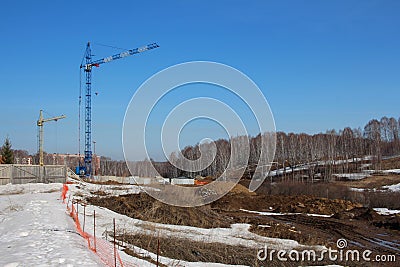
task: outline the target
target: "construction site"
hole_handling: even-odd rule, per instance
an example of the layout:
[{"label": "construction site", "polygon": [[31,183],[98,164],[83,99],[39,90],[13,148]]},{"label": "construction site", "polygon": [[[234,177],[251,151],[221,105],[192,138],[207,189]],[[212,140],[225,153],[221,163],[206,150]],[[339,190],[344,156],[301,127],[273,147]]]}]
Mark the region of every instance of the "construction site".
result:
[{"label": "construction site", "polygon": [[2,60],[0,64],[1,111],[0,144],[0,267],[52,266],[167,267],[290,267],[301,266],[348,267],[400,266],[400,131],[399,89],[400,1],[378,1],[196,1],[141,2],[129,1],[16,1],[3,2],[0,11]]}]

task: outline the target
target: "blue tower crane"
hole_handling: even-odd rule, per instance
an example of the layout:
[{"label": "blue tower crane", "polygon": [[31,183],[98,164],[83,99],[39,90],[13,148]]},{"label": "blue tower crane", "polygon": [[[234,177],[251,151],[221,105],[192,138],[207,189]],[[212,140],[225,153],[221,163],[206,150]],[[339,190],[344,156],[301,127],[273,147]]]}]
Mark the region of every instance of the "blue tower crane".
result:
[{"label": "blue tower crane", "polygon": [[[91,51],[90,42],[88,42],[86,47],[85,58],[85,64],[81,64],[80,68],[85,70],[86,78],[85,103],[85,139],[84,162],[84,172],[86,176],[92,176],[92,161],[91,138],[92,131],[91,128],[91,84],[92,76],[91,74],[93,65],[94,66],[99,68],[100,64],[106,63],[129,56],[147,51],[153,49],[160,47],[157,43],[153,43],[142,47],[129,50],[111,56],[96,60],[92,60],[92,55]],[[79,172],[83,169],[79,168]]]}]

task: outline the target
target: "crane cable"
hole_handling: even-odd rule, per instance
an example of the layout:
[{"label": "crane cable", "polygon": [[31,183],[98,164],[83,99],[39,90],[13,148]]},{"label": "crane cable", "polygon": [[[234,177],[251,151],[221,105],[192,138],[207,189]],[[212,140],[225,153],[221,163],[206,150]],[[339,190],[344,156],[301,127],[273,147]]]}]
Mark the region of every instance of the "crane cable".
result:
[{"label": "crane cable", "polygon": [[125,51],[129,50],[127,49],[118,47],[104,44],[98,43],[93,43],[92,41],[92,44],[100,46],[107,47],[119,50]]}]

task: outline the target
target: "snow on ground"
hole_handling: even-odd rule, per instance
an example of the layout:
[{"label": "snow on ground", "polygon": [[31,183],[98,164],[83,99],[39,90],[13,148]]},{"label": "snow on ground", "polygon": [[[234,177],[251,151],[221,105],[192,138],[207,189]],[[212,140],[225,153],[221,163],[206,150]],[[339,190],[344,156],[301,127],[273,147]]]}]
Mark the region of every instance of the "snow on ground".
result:
[{"label": "snow on ground", "polygon": [[[131,218],[102,207],[88,205],[86,208],[86,221],[89,222],[93,219],[93,211],[96,211],[96,233],[105,237],[105,233],[113,229],[112,223],[114,218],[116,219],[117,229],[125,229],[125,233],[136,233],[152,235],[159,235],[163,237],[180,238],[196,241],[210,243],[219,243],[231,245],[244,246],[257,249],[264,247],[265,244],[274,249],[300,249],[311,248],[308,246],[304,246],[293,240],[285,239],[263,237],[249,232],[250,224],[232,224],[230,228],[219,228],[207,229],[188,226],[171,225],[149,222]],[[177,262],[182,266],[212,266],[219,267],[228,265],[213,263],[193,263],[162,257],[161,262],[166,265],[171,266],[176,266]],[[82,192],[84,186],[69,185],[70,190],[66,197],[72,198],[87,194]],[[146,250],[131,246],[137,253],[157,259],[155,255]],[[84,230],[89,233],[93,233],[93,224],[87,223]],[[130,256],[121,251],[120,254],[123,259],[129,260]],[[79,208],[79,215],[81,223],[83,216],[83,209]],[[314,246],[315,251],[325,249],[325,246]],[[145,266],[152,266],[150,263]],[[130,185],[132,188],[137,186]],[[81,193],[76,195],[77,191]]]},{"label": "snow on ground", "polygon": [[288,174],[292,173],[293,170],[296,172],[296,171],[307,170],[309,167],[309,165],[296,165],[292,171],[292,168],[290,167],[280,168],[280,169],[272,171],[269,172],[268,176],[275,176],[279,175]]},{"label": "snow on ground", "polygon": [[67,215],[65,205],[61,203],[60,196],[62,184],[25,184],[23,185],[10,185],[0,186],[0,266],[66,266],[70,267],[77,266],[101,266],[101,263],[93,252],[87,249],[87,246],[83,239],[75,231],[75,226],[71,218]]},{"label": "snow on ground", "polygon": [[[73,219],[66,213],[66,205],[62,203],[60,197],[62,184],[26,184],[22,185],[10,185],[0,186],[0,248],[0,266],[104,266],[98,256],[88,249],[86,241],[76,231]],[[112,219],[116,219],[117,229],[125,229],[126,233],[158,234],[164,237],[183,238],[195,241],[245,246],[257,249],[263,247],[266,243],[271,248],[288,250],[309,248],[293,240],[263,237],[250,232],[248,224],[234,224],[229,228],[222,228],[206,229],[187,226],[170,225],[148,222],[128,217],[101,207],[87,205],[86,210],[86,218],[85,231],[93,234],[93,211],[96,210],[96,232],[98,238],[104,238],[106,231],[112,230]],[[142,188],[132,185],[123,186],[107,185],[96,185],[85,183],[67,185],[70,189],[67,198],[81,197],[89,195],[93,192],[100,190],[113,194],[139,193]],[[218,263],[188,262],[160,256],[160,261],[167,266],[209,267],[223,267],[232,266]],[[156,266],[145,260],[130,256],[120,251],[121,258],[136,266],[151,267]],[[156,255],[143,249],[132,246],[136,253],[156,259]],[[79,207],[79,218],[82,225],[83,219],[83,208]],[[326,248],[322,246],[313,246],[318,251]]]},{"label": "snow on ground", "polygon": [[345,178],[349,180],[360,180],[370,176],[370,174],[366,172],[361,172],[363,173],[350,173],[334,174],[333,175],[340,178]]},{"label": "snow on ground", "polygon": [[[244,209],[239,209],[242,211],[248,212],[251,213],[255,213],[260,215],[273,216],[291,215],[299,215],[303,213],[282,213],[272,212],[268,212],[252,211]],[[304,213],[304,215],[308,216],[319,217],[324,217],[326,218],[331,217],[334,215],[315,214]]]},{"label": "snow on ground", "polygon": [[29,194],[38,193],[46,193],[57,192],[61,192],[61,190],[62,184],[58,183],[48,184],[36,183],[33,183],[29,184],[9,184],[1,186],[0,187],[0,196],[3,195],[22,194],[31,193]]},{"label": "snow on ground", "polygon": [[349,190],[356,192],[361,192],[368,191],[371,189],[358,188],[350,187]]},{"label": "snow on ground", "polygon": [[400,210],[392,210],[385,208],[373,208],[378,214],[383,215],[388,215],[399,214],[400,212]]},{"label": "snow on ground", "polygon": [[370,163],[364,163],[366,164],[361,164],[361,168],[360,166],[361,169],[367,168],[373,165]]},{"label": "snow on ground", "polygon": [[[144,191],[144,189],[149,190],[159,190],[157,189],[144,186],[140,186],[128,184],[119,184],[113,185],[99,184],[95,184],[81,181],[76,185],[69,185],[70,188],[73,189],[75,197],[76,198],[88,197],[93,196],[93,193],[100,192],[104,193],[104,195],[95,195],[98,197],[102,197],[102,196],[106,197],[122,195],[129,194],[137,194]],[[69,180],[76,184],[76,180]]]},{"label": "snow on ground", "polygon": [[[330,164],[335,165],[339,165],[347,163],[358,162],[365,160],[371,160],[373,156],[366,156],[362,158],[354,158],[343,160],[334,160],[322,161],[318,161],[307,163],[296,165],[292,167],[284,166],[286,167],[275,170],[269,172],[268,176],[272,176],[273,177],[279,175],[288,174],[292,172],[293,171],[298,171],[307,170],[312,167],[318,166],[322,166]],[[355,176],[350,177],[349,179],[353,178],[354,179],[362,179],[369,176],[368,175],[363,177],[362,177],[361,172]],[[363,164],[361,168],[365,168],[371,165],[369,164]],[[343,177],[349,178],[346,176],[340,176]],[[362,173],[364,175],[366,175],[366,173]]]},{"label": "snow on ground", "polygon": [[384,173],[393,174],[400,174],[400,169],[390,169],[389,170],[385,170],[381,171]]},{"label": "snow on ground", "polygon": [[110,196],[116,196],[124,194],[137,194],[142,191],[139,186],[127,185],[108,185],[98,184],[84,183],[80,183],[79,188],[77,188],[76,193],[76,194],[84,196],[92,196],[92,192],[94,192],[101,191],[105,193],[107,197]]},{"label": "snow on ground", "polygon": [[[189,262],[181,260],[177,260],[171,259],[167,257],[161,256],[159,256],[159,262],[168,266],[181,267],[228,267],[232,266],[237,267],[247,267],[249,266],[237,265],[230,265],[218,263],[202,262]],[[158,259],[157,258],[157,255],[153,253],[139,247],[127,244],[127,247],[132,250],[136,253],[144,257],[149,257],[154,260]],[[151,264],[152,265],[140,265],[140,267],[145,266],[156,266]]]},{"label": "snow on ground", "polygon": [[[111,229],[112,221],[114,217],[120,226],[125,226],[128,231],[133,232],[138,232],[150,234],[155,228],[162,235],[173,237],[184,238],[191,240],[213,243],[214,242],[232,245],[239,245],[256,248],[261,247],[267,242],[271,247],[280,249],[285,248],[289,249],[297,247],[303,247],[297,241],[285,239],[271,238],[263,237],[250,232],[248,230],[250,226],[249,224],[232,224],[230,228],[215,228],[209,229],[186,226],[164,224],[149,222],[129,217],[112,211],[102,207],[88,205],[86,208],[86,214],[90,217],[95,209],[96,213],[96,224],[102,232]],[[69,192],[73,195],[75,190],[73,185],[69,185]],[[82,208],[78,211],[83,214]]]},{"label": "snow on ground", "polygon": [[400,190],[400,182],[399,184],[395,184],[391,185],[382,186],[382,189],[384,189],[394,192],[399,192]]}]

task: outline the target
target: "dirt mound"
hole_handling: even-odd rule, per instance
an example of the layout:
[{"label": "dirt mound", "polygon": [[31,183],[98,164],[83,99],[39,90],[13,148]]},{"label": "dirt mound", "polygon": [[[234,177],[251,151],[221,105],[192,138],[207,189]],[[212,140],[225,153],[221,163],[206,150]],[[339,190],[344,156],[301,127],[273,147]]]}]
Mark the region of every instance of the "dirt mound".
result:
[{"label": "dirt mound", "polygon": [[382,162],[382,169],[396,169],[400,168],[400,157],[393,157],[395,158],[385,159]]},{"label": "dirt mound", "polygon": [[400,216],[396,215],[381,215],[374,211],[373,209],[361,207],[357,207],[350,210],[337,213],[332,216],[332,218],[343,220],[356,220],[367,221],[377,227],[382,228],[380,227],[396,230],[400,230]]},{"label": "dirt mound", "polygon": [[372,223],[374,226],[386,228],[394,230],[400,230],[400,216],[398,215],[393,215],[391,216],[380,216],[380,217],[375,219]]},{"label": "dirt mound", "polygon": [[[217,201],[205,206],[190,208],[177,207],[164,204],[143,193],[137,194],[108,197],[94,197],[87,199],[89,203],[107,208],[121,214],[147,221],[168,224],[185,225],[204,228],[229,227],[233,223],[246,223],[251,225],[250,231],[256,234],[269,237],[292,239],[302,244],[334,246],[337,239],[342,238],[355,242],[350,246],[362,249],[368,248],[377,253],[398,253],[400,246],[392,240],[398,240],[400,227],[400,216],[394,215],[379,215],[375,211],[347,201],[305,196],[291,196],[275,195],[271,196],[249,193],[246,188],[239,186]],[[176,254],[182,253],[174,248],[177,244],[183,248],[182,257],[195,261],[200,259],[201,255],[222,255],[220,250],[216,250],[208,243],[203,246],[197,246],[180,243],[177,239],[172,240],[168,238],[162,241],[166,246],[160,250],[164,253],[175,253],[170,257],[177,258]],[[131,236],[130,243],[142,246],[149,244],[149,240],[157,240],[156,236],[147,236],[144,230],[137,236]],[[288,213],[303,213],[297,214],[274,216],[267,216],[243,211],[239,209]],[[304,213],[327,214],[335,214],[331,217],[308,216]],[[224,261],[222,263],[237,264],[243,264],[242,262]],[[219,246],[218,248],[229,252],[229,248],[225,246]],[[379,244],[384,242],[389,245],[384,247]],[[156,247],[150,248],[146,248],[154,252]],[[212,262],[218,262],[213,257]],[[127,240],[127,235],[122,239]],[[192,258],[192,254],[197,257]]]},{"label": "dirt mound", "polygon": [[257,194],[255,192],[249,191],[249,189],[240,184],[238,184],[228,193],[233,194],[237,194],[249,196],[256,196]]},{"label": "dirt mound", "polygon": [[341,219],[341,220],[346,219],[351,219],[364,220],[371,221],[375,218],[379,217],[379,215],[373,210],[368,208],[362,207],[355,207],[354,209],[339,212],[333,215],[332,218]]},{"label": "dirt mound", "polygon": [[91,204],[101,206],[133,218],[159,223],[181,225],[185,225],[205,228],[224,227],[229,227],[232,222],[230,218],[222,216],[210,209],[209,205],[198,207],[189,208],[172,206],[163,203],[155,199],[144,193],[132,194],[119,196],[115,196],[103,198],[93,197],[86,200]]},{"label": "dirt mound", "polygon": [[289,213],[308,213],[325,214],[330,215],[359,206],[349,201],[341,200],[333,200],[309,196],[295,196],[273,195],[269,196],[263,195],[249,196],[243,197],[243,195],[239,197],[233,194],[229,194],[224,197],[211,204],[213,208],[230,211],[235,210],[243,209],[257,211],[282,212]]},{"label": "dirt mound", "polygon": [[217,189],[215,190],[222,189],[220,190],[230,189],[230,192],[229,190],[228,195],[232,195],[251,196],[256,196],[257,194],[255,192],[249,191],[250,190],[246,187],[240,184],[231,183],[227,182],[222,182],[220,183],[216,182],[215,181],[214,186]]}]

